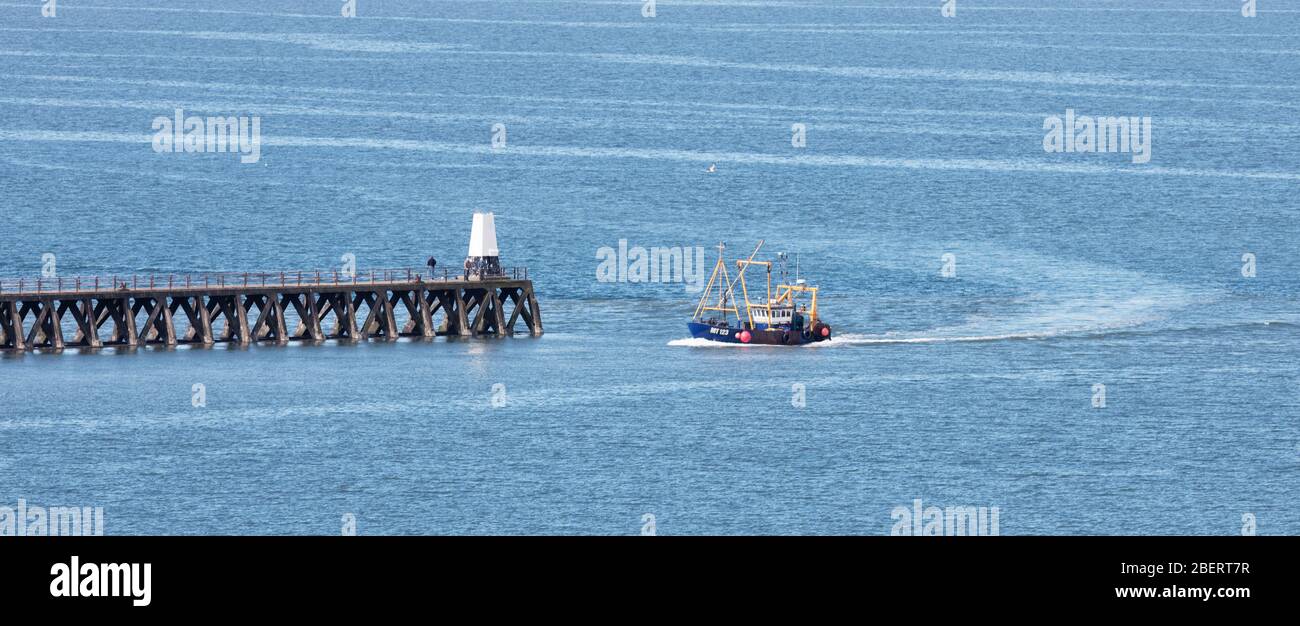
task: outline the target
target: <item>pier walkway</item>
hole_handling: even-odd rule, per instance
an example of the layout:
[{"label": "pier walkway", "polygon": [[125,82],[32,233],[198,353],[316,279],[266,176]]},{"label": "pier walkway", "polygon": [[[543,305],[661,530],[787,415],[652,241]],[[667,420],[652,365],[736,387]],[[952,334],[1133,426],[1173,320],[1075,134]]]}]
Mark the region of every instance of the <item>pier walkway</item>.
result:
[{"label": "pier walkway", "polygon": [[405,268],[361,271],[351,275],[331,270],[42,278],[0,280],[0,350],[61,350],[68,347],[212,345],[220,342],[244,344],[271,342],[383,339],[392,341],[402,337],[513,335],[520,319],[532,336],[543,334],[542,319],[527,268],[508,268],[489,276],[442,271],[432,275],[427,270]]}]

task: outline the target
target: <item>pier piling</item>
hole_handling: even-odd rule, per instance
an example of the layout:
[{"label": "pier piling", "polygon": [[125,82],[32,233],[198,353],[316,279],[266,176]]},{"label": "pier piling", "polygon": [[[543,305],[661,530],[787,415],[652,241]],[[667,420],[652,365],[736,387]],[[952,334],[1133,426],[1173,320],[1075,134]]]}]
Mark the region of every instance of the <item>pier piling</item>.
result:
[{"label": "pier piling", "polygon": [[129,276],[0,280],[0,351],[61,350],[68,347],[83,348],[234,344],[377,340],[393,341],[403,338],[511,336],[521,320],[529,334],[537,336],[543,332],[539,307],[526,268],[510,268],[485,275],[451,275],[445,270],[435,277],[419,269],[374,270],[348,277],[332,271],[203,274],[199,275]]}]

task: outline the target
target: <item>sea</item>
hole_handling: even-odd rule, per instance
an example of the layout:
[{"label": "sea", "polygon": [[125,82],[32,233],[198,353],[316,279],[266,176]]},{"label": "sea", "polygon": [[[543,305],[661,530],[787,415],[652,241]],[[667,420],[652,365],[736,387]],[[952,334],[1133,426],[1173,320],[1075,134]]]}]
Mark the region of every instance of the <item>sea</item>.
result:
[{"label": "sea", "polygon": [[[999,535],[1297,535],[1300,523],[1300,5],[1232,0],[717,0],[318,0],[32,1],[0,2],[0,278],[154,275],[317,269],[462,266],[474,212],[493,212],[502,266],[529,268],[544,319],[543,336],[346,343],[47,351],[0,355],[0,507],[102,507],[105,535],[880,535],[911,532],[900,520],[926,507],[996,509]],[[788,256],[788,279],[815,285],[832,340],[799,348],[726,345],[690,337],[687,326],[722,243],[729,273],[763,241],[757,260]],[[179,108],[182,117],[234,116],[257,122],[258,152],[184,152],[160,136]],[[655,248],[692,260],[689,268],[637,266]],[[1124,122],[1104,151],[1088,131]],[[763,292],[761,265],[747,274],[752,298]]]}]

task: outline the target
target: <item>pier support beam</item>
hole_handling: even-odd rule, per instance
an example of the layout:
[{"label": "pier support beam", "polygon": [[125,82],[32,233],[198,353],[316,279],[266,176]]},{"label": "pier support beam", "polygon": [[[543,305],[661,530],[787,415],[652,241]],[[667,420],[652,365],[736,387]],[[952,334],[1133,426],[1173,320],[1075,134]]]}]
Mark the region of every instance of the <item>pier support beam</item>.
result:
[{"label": "pier support beam", "polygon": [[234,323],[238,333],[240,345],[247,345],[251,343],[250,331],[248,319],[248,309],[244,308],[246,303],[244,298],[237,294],[232,299],[231,304],[235,312],[235,318]]},{"label": "pier support beam", "polygon": [[528,312],[531,313],[528,323],[532,336],[541,336],[543,332],[541,313],[534,293],[530,285],[526,290],[526,296],[528,304]]},{"label": "pier support beam", "polygon": [[395,304],[400,301],[400,294],[395,292],[391,297],[387,297],[384,291],[378,294],[378,300],[384,302],[383,317],[383,323],[385,339],[391,341],[397,340],[400,336],[400,330],[397,325],[395,311]]},{"label": "pier support beam", "polygon": [[215,339],[213,330],[211,313],[204,296],[200,295],[194,298],[194,307],[197,314],[197,323],[196,338],[197,342],[205,346],[210,346],[215,343]]},{"label": "pier support beam", "polygon": [[160,329],[161,313],[164,307],[156,298],[150,297],[136,298],[136,309],[145,311],[146,317],[144,322],[139,331],[139,345],[146,345],[150,343],[165,342],[165,329]]},{"label": "pier support beam", "polygon": [[360,325],[356,300],[353,293],[341,293],[335,295],[336,302],[335,307],[337,318],[335,333],[341,339],[346,339],[350,341],[355,341],[359,339]]},{"label": "pier support beam", "polygon": [[502,300],[498,295],[496,289],[489,289],[488,292],[491,298],[492,312],[492,323],[494,331],[498,336],[507,336],[509,333],[506,327]]},{"label": "pier support beam", "polygon": [[0,349],[17,350],[26,350],[22,316],[19,315],[19,303],[15,301],[9,302],[0,302],[0,325],[3,329],[5,339],[0,345]]},{"label": "pier support beam", "polygon": [[88,298],[78,300],[73,310],[79,328],[76,343],[89,348],[102,348],[102,342],[99,336],[96,315],[96,308],[93,300]]},{"label": "pier support beam", "polygon": [[[533,336],[542,334],[541,314],[530,281],[505,278],[424,281],[417,273],[402,272],[402,279],[342,282],[283,278],[280,288],[261,281],[179,281],[172,280],[140,282],[104,281],[104,288],[82,291],[80,280],[73,292],[0,292],[0,350],[60,350],[66,346],[82,348],[195,345],[210,346],[218,342],[245,344],[265,342],[355,340],[373,337],[392,341],[404,336],[428,339],[438,336],[514,335],[521,319]],[[290,333],[286,311],[294,310],[299,321]],[[64,320],[76,334],[64,337]],[[186,328],[177,331],[177,314]]]},{"label": "pier support beam", "polygon": [[456,290],[454,295],[455,301],[455,317],[456,321],[455,328],[455,332],[461,336],[472,336],[473,332],[470,328],[466,311],[466,305],[461,290]]},{"label": "pier support beam", "polygon": [[435,305],[431,303],[429,296],[422,290],[416,292],[415,295],[418,305],[420,335],[425,338],[431,338],[435,336],[435,330],[433,326],[433,312]]}]

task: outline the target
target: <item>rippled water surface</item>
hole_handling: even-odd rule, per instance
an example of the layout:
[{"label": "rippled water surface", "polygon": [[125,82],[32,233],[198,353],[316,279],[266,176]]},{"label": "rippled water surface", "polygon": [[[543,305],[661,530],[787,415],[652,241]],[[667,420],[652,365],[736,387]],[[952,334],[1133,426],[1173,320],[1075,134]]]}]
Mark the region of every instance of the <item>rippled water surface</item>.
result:
[{"label": "rippled water surface", "polygon": [[[365,268],[460,263],[474,209],[495,211],[504,264],[530,267],[546,319],[542,338],[11,355],[0,358],[0,504],[104,506],[106,534],[336,534],[348,512],[362,534],[637,533],[650,512],[660,534],[889,534],[898,505],[999,506],[1001,534],[1238,534],[1248,512],[1262,534],[1300,534],[1300,330],[1297,190],[1300,186],[1300,6],[1242,17],[1232,1],[960,3],[957,18],[941,18],[936,2],[667,2],[645,19],[639,2],[363,1],[349,20],[331,2],[60,2],[58,18],[41,18],[36,3],[0,3],[0,276],[35,277],[50,252],[61,275],[335,268],[349,252]],[[800,349],[719,346],[689,339],[685,326],[697,296],[682,284],[598,283],[595,275],[601,246],[679,246],[745,252],[762,238],[767,252],[798,252],[802,274],[822,287],[821,310],[837,331],[833,342]],[[226,154],[155,154],[150,123],[179,107],[196,115],[260,115],[263,147],[257,164]],[[1043,120],[1070,108],[1087,115],[1152,117],[1151,163],[1137,165],[1125,154],[1045,154]],[[807,147],[790,145],[794,123],[807,126]],[[493,124],[506,126],[507,147],[492,149]],[[208,390],[205,409],[190,405],[196,382]],[[943,254],[954,254],[956,277],[940,276]],[[1242,276],[1245,253],[1256,255],[1256,277]],[[506,406],[491,406],[495,384],[505,385]],[[1096,384],[1106,385],[1106,407],[1093,408]],[[792,406],[795,384],[806,390],[806,408]]]}]

